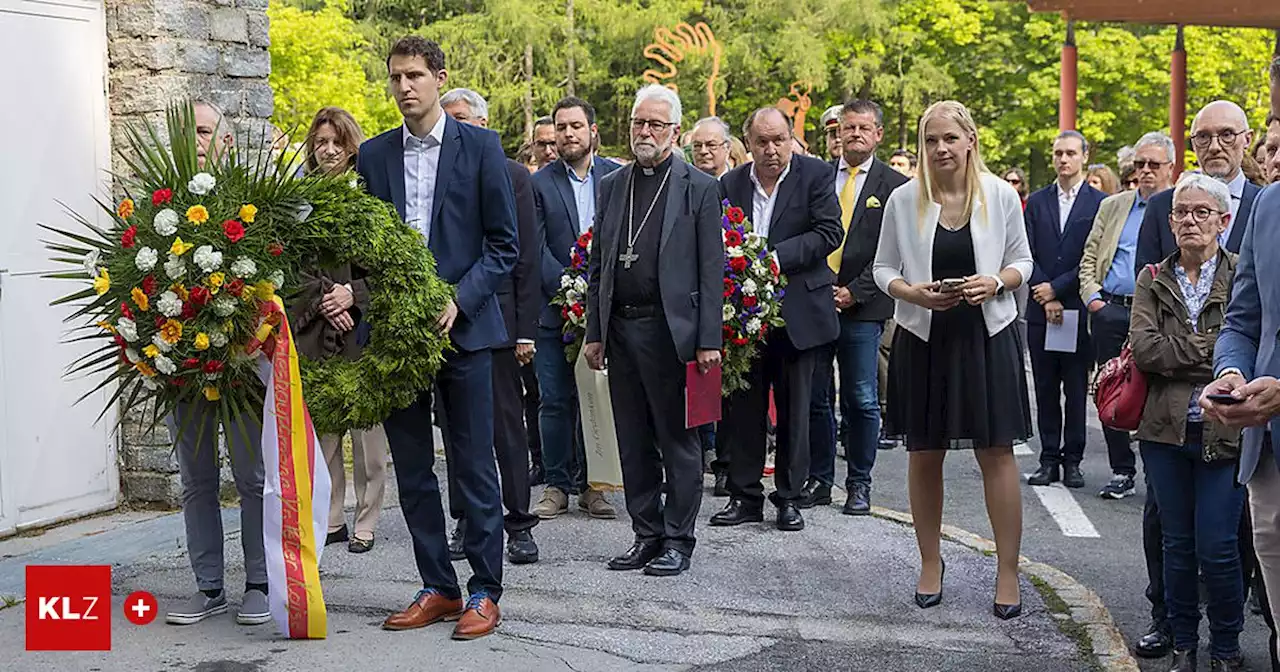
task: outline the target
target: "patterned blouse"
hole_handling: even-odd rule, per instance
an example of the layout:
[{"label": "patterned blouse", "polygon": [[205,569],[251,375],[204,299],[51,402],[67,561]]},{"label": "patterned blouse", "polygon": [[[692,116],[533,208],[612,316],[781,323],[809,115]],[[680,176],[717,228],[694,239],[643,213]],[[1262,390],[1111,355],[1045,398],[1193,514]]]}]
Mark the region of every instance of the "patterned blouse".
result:
[{"label": "patterned blouse", "polygon": [[[1198,318],[1209,296],[1216,273],[1219,255],[1215,254],[1201,265],[1198,281],[1193,285],[1181,264],[1174,264],[1174,270],[1182,296],[1183,302],[1188,312],[1192,329],[1198,333]],[[1204,385],[1197,385],[1193,390],[1188,407],[1187,422],[1202,422],[1202,410],[1199,405],[1198,400],[1203,390]]]}]

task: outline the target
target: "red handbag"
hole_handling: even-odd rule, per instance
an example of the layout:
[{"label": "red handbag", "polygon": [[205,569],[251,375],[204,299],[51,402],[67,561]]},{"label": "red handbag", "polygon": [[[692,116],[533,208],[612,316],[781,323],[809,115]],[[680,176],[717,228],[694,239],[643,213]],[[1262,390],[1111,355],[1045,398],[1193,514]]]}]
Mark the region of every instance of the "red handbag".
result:
[{"label": "red handbag", "polygon": [[[1118,356],[1107,361],[1096,375],[1094,399],[1102,426],[1122,431],[1133,431],[1138,428],[1144,411],[1148,388],[1145,374],[1137,367],[1130,345],[1126,342]],[[1146,267],[1154,279],[1158,271],[1158,265],[1152,264]]]}]

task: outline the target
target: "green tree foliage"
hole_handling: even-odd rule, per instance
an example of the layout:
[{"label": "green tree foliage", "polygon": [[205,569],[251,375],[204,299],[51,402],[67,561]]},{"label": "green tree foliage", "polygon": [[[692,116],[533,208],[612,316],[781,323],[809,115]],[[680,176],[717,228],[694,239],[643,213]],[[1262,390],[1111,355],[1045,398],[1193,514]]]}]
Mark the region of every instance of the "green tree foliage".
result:
[{"label": "green tree foliage", "polygon": [[[399,121],[385,91],[384,53],[395,38],[414,31],[440,41],[448,56],[449,86],[473,87],[490,101],[490,126],[501,133],[508,150],[516,150],[527,134],[526,99],[534,117],[547,113],[568,88],[570,56],[575,63],[574,91],[598,107],[601,140],[607,154],[625,155],[630,102],[646,68],[663,69],[643,53],[658,27],[703,21],[710,25],[722,47],[716,112],[736,129],[749,111],[787,96],[792,81],[810,86],[807,137],[817,150],[822,142],[815,125],[824,107],[855,96],[873,98],[885,108],[885,149],[915,148],[918,118],[929,103],[950,97],[968,104],[980,127],[985,157],[994,170],[1011,164],[1030,168],[1039,184],[1051,179],[1043,160],[1058,126],[1059,62],[1067,25],[1059,15],[1028,12],[1026,3],[1000,0],[732,0],[575,0],[572,34],[562,0],[272,0],[273,82],[277,92],[278,120],[306,118],[323,103],[349,106],[370,134]],[[1175,36],[1174,27],[1119,24],[1077,24],[1079,127],[1096,147],[1092,159],[1114,164],[1116,151],[1150,130],[1168,131],[1169,67]],[[1201,105],[1221,97],[1243,105],[1258,128],[1266,114],[1266,67],[1274,47],[1274,33],[1255,29],[1187,27],[1189,119]],[[684,53],[675,81],[685,108],[685,127],[706,113],[705,83],[713,65],[708,53]],[[526,69],[526,50],[532,53],[532,69]]]}]

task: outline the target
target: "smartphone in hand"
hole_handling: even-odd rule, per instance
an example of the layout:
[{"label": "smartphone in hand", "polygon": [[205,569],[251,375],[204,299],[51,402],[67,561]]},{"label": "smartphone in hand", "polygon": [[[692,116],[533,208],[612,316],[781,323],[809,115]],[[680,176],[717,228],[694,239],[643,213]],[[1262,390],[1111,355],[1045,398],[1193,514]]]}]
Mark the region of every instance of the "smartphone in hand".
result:
[{"label": "smartphone in hand", "polygon": [[1225,405],[1235,405],[1243,402],[1243,400],[1235,397],[1228,393],[1221,393],[1219,394],[1211,394],[1207,395],[1207,398],[1215,403]]},{"label": "smartphone in hand", "polygon": [[949,278],[940,281],[941,292],[950,293],[958,292],[960,289],[967,281],[963,278]]}]

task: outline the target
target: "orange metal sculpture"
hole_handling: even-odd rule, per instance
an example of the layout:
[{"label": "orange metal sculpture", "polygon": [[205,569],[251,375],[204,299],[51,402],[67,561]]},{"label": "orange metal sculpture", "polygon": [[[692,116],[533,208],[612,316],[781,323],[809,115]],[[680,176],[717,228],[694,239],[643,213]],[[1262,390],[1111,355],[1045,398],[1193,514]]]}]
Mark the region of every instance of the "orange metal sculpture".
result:
[{"label": "orange metal sculpture", "polygon": [[[792,119],[794,135],[807,150],[808,144],[805,140],[804,126],[807,112],[811,105],[809,94],[812,85],[806,81],[797,81],[790,84],[789,96],[780,98],[774,106]],[[803,86],[803,93],[800,92],[799,88]]]},{"label": "orange metal sculpture", "polygon": [[705,83],[708,116],[716,115],[716,97],[715,86],[720,72],[721,47],[709,26],[702,22],[692,25],[683,21],[670,29],[662,25],[654,29],[654,42],[646,46],[643,52],[645,57],[662,66],[663,70],[646,69],[642,77],[650,83],[661,84],[674,91],[680,90],[674,81],[678,73],[677,63],[683,61],[687,54],[693,53],[712,56],[712,70]]}]

